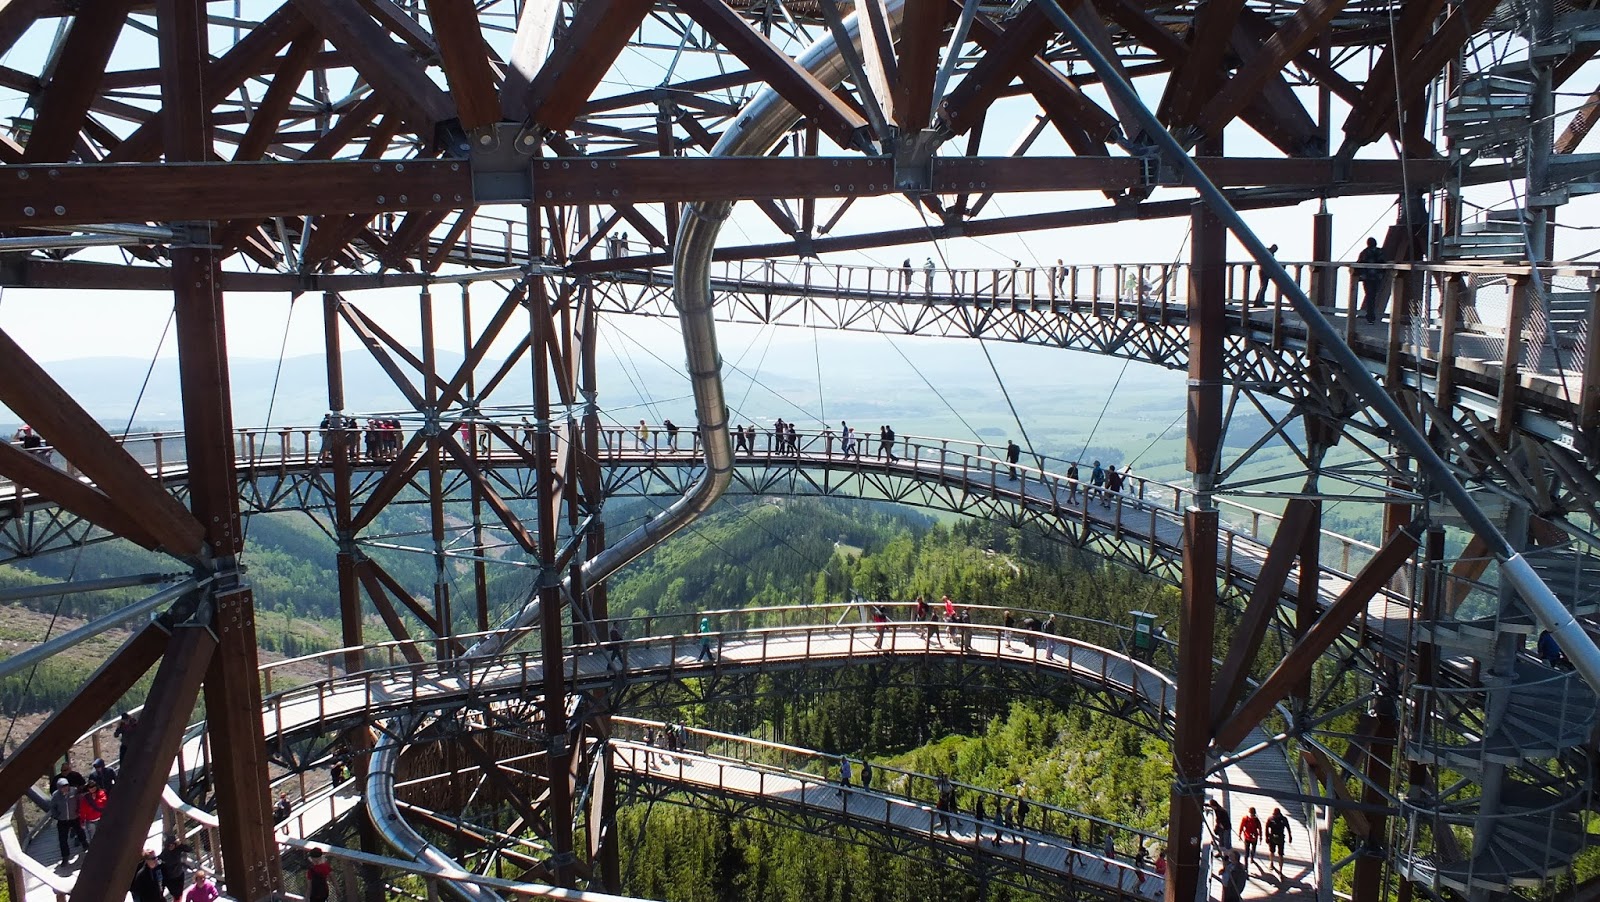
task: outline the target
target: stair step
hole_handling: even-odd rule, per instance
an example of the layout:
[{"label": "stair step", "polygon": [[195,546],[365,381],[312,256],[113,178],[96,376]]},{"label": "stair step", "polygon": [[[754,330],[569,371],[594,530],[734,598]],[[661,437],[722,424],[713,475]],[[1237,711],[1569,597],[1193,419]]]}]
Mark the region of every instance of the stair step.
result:
[{"label": "stair step", "polygon": [[1465,76],[1456,88],[1456,96],[1482,92],[1486,90],[1494,92],[1531,94],[1535,88],[1535,81],[1531,74],[1517,75],[1486,70]]},{"label": "stair step", "polygon": [[1516,221],[1492,220],[1465,223],[1462,227],[1462,234],[1471,235],[1483,235],[1487,234],[1500,235],[1514,235],[1520,239],[1523,233],[1523,227],[1521,223]]}]

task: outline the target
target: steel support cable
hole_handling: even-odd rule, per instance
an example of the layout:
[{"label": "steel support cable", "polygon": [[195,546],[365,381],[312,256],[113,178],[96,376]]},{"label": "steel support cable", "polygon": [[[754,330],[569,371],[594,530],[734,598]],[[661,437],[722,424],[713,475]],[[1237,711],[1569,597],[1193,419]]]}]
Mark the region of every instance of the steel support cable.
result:
[{"label": "steel support cable", "polygon": [[[26,665],[29,669],[16,710],[10,718],[4,738],[0,743],[0,747],[8,747],[24,703],[31,695],[31,687],[39,665],[49,656],[71,647],[142,613],[147,613],[166,601],[180,599],[196,586],[191,580],[184,584],[184,591],[164,590],[149,598],[123,609],[121,618],[116,612],[51,640],[68,593],[59,595],[40,645],[8,660],[7,674]],[[169,314],[120,437],[123,443],[129,436],[163,348],[175,319],[175,307]],[[75,550],[66,580],[70,582],[75,580],[87,544],[80,544]],[[0,301],[3,301],[3,288],[0,288]]]},{"label": "steel support cable", "polygon": [[[1014,422],[1024,440],[1024,444],[1030,456],[1042,460],[1041,456],[1036,452],[1004,381],[1000,374],[986,343],[981,334],[976,336],[977,342],[993,375],[1011,414]],[[915,205],[921,220],[933,243],[935,251],[940,257],[947,272],[952,270],[949,259],[940,241],[933,237],[931,225],[928,220],[925,209],[920,205]],[[963,12],[964,21],[968,9],[974,5],[969,2]],[[983,437],[974,432],[978,437],[981,445]],[[1014,286],[1016,275],[1015,270],[1012,276]],[[928,277],[931,283],[932,274],[928,273]],[[931,284],[927,287],[931,293]]]},{"label": "steel support cable", "polygon": [[1223,222],[1289,300],[1323,350],[1359,395],[1394,433],[1395,442],[1410,451],[1424,473],[1484,541],[1501,565],[1504,578],[1520,594],[1541,626],[1551,632],[1587,684],[1600,691],[1600,649],[1527,561],[1508,541],[1411,420],[1364,366],[1337,329],[1302,290],[1202,170],[1163,127],[1143,101],[1070,17],[1063,12],[1056,0],[1034,0],[1061,31],[1071,39],[1098,74],[1105,88],[1128,105],[1154,140],[1157,147],[1196,189],[1201,201]]},{"label": "steel support cable", "polygon": [[[585,563],[579,573],[583,586],[600,583],[629,562],[702,515],[721,496],[731,479],[733,457],[710,284],[710,268],[717,238],[732,209],[732,202],[694,203],[685,209],[674,253],[674,297],[677,304],[706,463],[704,473],[677,502],[650,521]],[[780,140],[800,114],[776,91],[768,86],[749,103],[713,148],[709,156],[747,156],[760,154]],[[490,656],[504,650],[538,623],[540,606],[535,598],[494,632],[465,652],[466,659]],[[825,84],[835,84],[845,76],[845,62],[832,35],[824,35],[798,58],[799,63]],[[898,17],[901,7],[900,0],[889,0],[889,16]],[[853,38],[857,25],[852,17],[845,32]]]}]

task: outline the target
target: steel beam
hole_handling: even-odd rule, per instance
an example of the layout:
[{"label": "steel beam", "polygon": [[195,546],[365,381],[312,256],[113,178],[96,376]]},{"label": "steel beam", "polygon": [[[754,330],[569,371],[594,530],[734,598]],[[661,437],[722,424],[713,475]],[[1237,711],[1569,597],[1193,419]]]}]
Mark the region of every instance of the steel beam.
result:
[{"label": "steel beam", "polygon": [[0,442],[0,474],[18,486],[32,491],[42,498],[107,531],[150,550],[162,547],[162,541],[146,530],[136,514],[126,511],[96,487],[87,485],[29,452],[8,442]]},{"label": "steel beam", "polygon": [[1205,102],[1196,124],[1212,137],[1220,136],[1222,130],[1272,78],[1277,77],[1285,65],[1311,46],[1345,4],[1345,0],[1310,0],[1278,28],[1266,42],[1240,66],[1234,76]]}]

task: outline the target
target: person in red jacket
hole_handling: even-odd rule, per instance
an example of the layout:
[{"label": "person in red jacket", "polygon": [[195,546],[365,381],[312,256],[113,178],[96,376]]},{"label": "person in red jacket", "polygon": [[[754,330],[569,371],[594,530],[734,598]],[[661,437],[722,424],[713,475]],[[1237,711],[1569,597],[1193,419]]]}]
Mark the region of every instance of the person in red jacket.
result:
[{"label": "person in red jacket", "polygon": [[107,794],[94,779],[88,779],[78,798],[78,815],[86,840],[92,844],[99,821],[103,814],[107,800]]},{"label": "person in red jacket", "polygon": [[1244,853],[1244,863],[1247,868],[1253,862],[1257,846],[1263,829],[1255,808],[1250,807],[1247,816],[1240,821],[1240,835],[1243,843]]}]

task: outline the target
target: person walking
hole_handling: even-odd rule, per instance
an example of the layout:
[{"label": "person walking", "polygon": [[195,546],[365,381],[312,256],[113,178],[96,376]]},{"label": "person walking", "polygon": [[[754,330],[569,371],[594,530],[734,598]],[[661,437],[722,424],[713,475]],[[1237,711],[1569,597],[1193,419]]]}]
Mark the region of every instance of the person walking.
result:
[{"label": "person walking", "polygon": [[1011,611],[1008,609],[1003,612],[1003,619],[1002,642],[1006,648],[1010,648],[1013,644],[1013,633],[1014,617]]},{"label": "person walking", "polygon": [[894,429],[888,425],[883,425],[880,429],[880,436],[879,455],[886,458],[889,463],[896,463],[898,458],[894,451],[896,436]]},{"label": "person walking", "polygon": [[926,279],[925,293],[931,294],[933,290],[934,277],[935,271],[935,265],[930,256],[925,261],[924,268]]},{"label": "person walking", "polygon": [[712,649],[712,631],[709,617],[702,616],[699,623],[699,631],[701,638],[700,652],[697,661],[709,660],[716,664],[717,658]]},{"label": "person walking", "polygon": [[1362,286],[1363,294],[1361,314],[1369,325],[1375,322],[1379,304],[1378,297],[1385,280],[1385,270],[1379,267],[1387,261],[1383,251],[1375,238],[1369,237],[1364,248],[1358,256],[1354,271]]},{"label": "person walking", "polygon": [[1118,472],[1114,465],[1108,469],[1105,478],[1105,491],[1102,496],[1102,506],[1110,509],[1113,497],[1119,495],[1124,484],[1124,475]]},{"label": "person walking", "polygon": [[[980,845],[983,841],[983,830],[987,814],[984,797],[980,794],[976,799],[973,812],[974,834],[974,841]],[[994,842],[998,844],[1002,841],[997,829]]]},{"label": "person walking", "polygon": [[124,712],[119,715],[118,725],[113,732],[113,737],[119,741],[119,761],[125,759],[127,746],[136,732],[138,725],[137,719],[130,713]]},{"label": "person walking", "polygon": [[[1266,301],[1268,291],[1271,283],[1266,268],[1258,265],[1258,271],[1260,278],[1260,285],[1255,300],[1256,306],[1263,306]],[[1268,252],[1275,260],[1279,245],[1273,244],[1268,247]]]},{"label": "person walking", "polygon": [[837,791],[837,795],[842,798],[845,791],[851,787],[852,775],[852,768],[850,759],[847,756],[841,755],[838,762],[839,774],[839,787]]},{"label": "person walking", "polygon": [[1275,867],[1279,874],[1283,874],[1283,863],[1286,844],[1292,837],[1292,829],[1288,820],[1279,808],[1275,807],[1265,824],[1265,832],[1269,858],[1269,865]]},{"label": "person walking", "polygon": [[216,902],[220,894],[214,882],[209,879],[209,873],[203,868],[197,868],[193,873],[192,880],[189,886],[184,892],[181,902]]},{"label": "person walking", "polygon": [[154,849],[145,849],[129,887],[133,902],[165,902],[164,889],[161,876],[159,856]]},{"label": "person walking", "polygon": [[101,758],[95,758],[92,763],[91,775],[108,794],[112,791],[117,780],[118,772],[110,766]]},{"label": "person walking", "polygon": [[901,289],[900,293],[903,295],[908,294],[912,286],[913,270],[912,262],[910,258],[906,258],[903,262],[901,269]]},{"label": "person walking", "polygon": [[651,431],[645,420],[641,419],[636,428],[636,440],[639,450],[649,450],[651,447]]},{"label": "person walking", "polygon": [[1136,888],[1142,888],[1145,878],[1145,871],[1149,869],[1150,861],[1148,850],[1141,842],[1138,846],[1138,850],[1133,862],[1136,876]]},{"label": "person walking", "polygon": [[872,780],[873,770],[869,760],[864,757],[861,765],[860,784],[863,789],[870,789]]},{"label": "person walking", "polygon": [[176,902],[181,899],[185,889],[185,883],[188,877],[188,855],[191,850],[186,844],[181,843],[175,834],[169,834],[166,838],[160,858],[163,885],[170,896]]},{"label": "person walking", "polygon": [[86,844],[92,843],[107,802],[107,794],[94,779],[89,779],[84,788],[78,795],[78,814]]},{"label": "person walking", "polygon": [[734,453],[743,452],[749,453],[749,448],[744,430],[736,425],[733,430],[734,445],[733,449]]},{"label": "person walking", "polygon": [[1008,440],[1006,452],[1006,460],[1009,466],[1009,478],[1016,481],[1018,472],[1017,468],[1020,458],[1020,447],[1012,440]]},{"label": "person walking", "polygon": [[950,831],[950,816],[955,813],[954,794],[954,789],[947,776],[940,774],[936,779],[937,799],[936,808],[939,813],[939,819],[941,827],[948,835]]},{"label": "person walking", "polygon": [[1057,643],[1055,638],[1057,627],[1056,615],[1052,612],[1041,626],[1041,630],[1046,636],[1045,644],[1048,658],[1054,658],[1057,653]]},{"label": "person walking", "polygon": [[666,419],[663,424],[666,435],[668,451],[678,451],[678,439],[680,427],[674,423],[670,419]]},{"label": "person walking", "polygon": [[1247,884],[1248,874],[1244,865],[1240,862],[1238,853],[1230,849],[1225,854],[1222,873],[1223,893],[1222,898],[1224,902],[1243,902],[1243,892]]},{"label": "person walking", "polygon": [[1232,828],[1230,815],[1226,808],[1213,799],[1208,799],[1206,804],[1213,814],[1215,822],[1215,832],[1218,844],[1224,849],[1232,849]]},{"label": "person walking", "polygon": [[1026,829],[1026,824],[1029,808],[1026,791],[1025,787],[1019,787],[1017,792],[1016,817],[1016,827],[1018,831]]},{"label": "person walking", "polygon": [[1240,821],[1240,837],[1243,845],[1244,863],[1246,868],[1255,861],[1257,847],[1261,836],[1262,826],[1254,807],[1250,807],[1246,816]]},{"label": "person walking", "polygon": [[307,880],[307,902],[328,902],[332,867],[321,849],[312,848],[308,853]]},{"label": "person walking", "polygon": [[54,788],[49,801],[49,813],[56,825],[60,862],[64,867],[72,858],[70,844],[75,838],[83,848],[87,848],[87,841],[83,834],[78,818],[76,791],[65,778],[57,777],[54,782]]},{"label": "person walking", "polygon": [[[1079,493],[1079,469],[1076,462],[1070,463],[1066,473],[1069,491],[1068,504],[1077,500]],[[1088,496],[1085,492],[1085,498]]]},{"label": "person walking", "polygon": [[1102,491],[1105,481],[1105,472],[1099,460],[1095,460],[1092,465],[1091,478],[1091,487],[1086,491],[1085,498],[1086,505],[1090,497],[1098,497],[1102,495]]},{"label": "person walking", "polygon": [[1104,834],[1102,850],[1103,857],[1109,862],[1116,862],[1117,856],[1114,833],[1109,825],[1104,827]]}]

